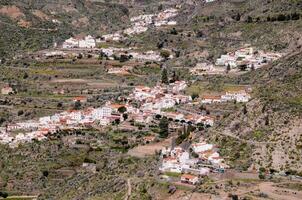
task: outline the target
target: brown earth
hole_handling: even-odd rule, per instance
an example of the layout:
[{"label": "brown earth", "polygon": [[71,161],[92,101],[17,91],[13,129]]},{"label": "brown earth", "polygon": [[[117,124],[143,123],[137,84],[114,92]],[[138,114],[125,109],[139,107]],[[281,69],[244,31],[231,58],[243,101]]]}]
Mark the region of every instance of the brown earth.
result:
[{"label": "brown earth", "polygon": [[32,14],[44,21],[50,20],[50,17],[46,14],[43,12],[39,10],[34,10],[33,12],[32,10]]},{"label": "brown earth", "polygon": [[155,152],[160,150],[164,147],[169,146],[171,143],[171,138],[167,139],[157,143],[155,143],[144,145],[140,145],[128,151],[128,154],[135,157],[143,157],[150,156],[155,154]]},{"label": "brown earth", "polygon": [[16,6],[3,6],[0,10],[0,14],[2,14],[7,16],[14,20],[24,17],[25,17],[24,13]]}]

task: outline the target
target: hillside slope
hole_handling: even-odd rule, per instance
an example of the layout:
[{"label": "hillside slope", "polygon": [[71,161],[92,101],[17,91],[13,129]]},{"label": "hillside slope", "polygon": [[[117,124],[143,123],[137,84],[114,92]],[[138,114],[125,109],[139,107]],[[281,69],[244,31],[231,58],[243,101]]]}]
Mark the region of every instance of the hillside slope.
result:
[{"label": "hillside slope", "polygon": [[[302,52],[297,52],[265,68],[248,73],[238,78],[236,82],[255,85],[254,94],[254,99],[249,102],[246,106],[241,106],[241,109],[225,118],[223,122],[219,125],[209,134],[211,139],[219,144],[223,148],[222,152],[230,157],[234,165],[238,167],[243,163],[246,168],[251,166],[251,162],[256,168],[263,167],[281,170],[291,169],[301,173],[302,161],[300,158],[302,151],[302,98]],[[235,142],[240,145],[234,145]]]}]

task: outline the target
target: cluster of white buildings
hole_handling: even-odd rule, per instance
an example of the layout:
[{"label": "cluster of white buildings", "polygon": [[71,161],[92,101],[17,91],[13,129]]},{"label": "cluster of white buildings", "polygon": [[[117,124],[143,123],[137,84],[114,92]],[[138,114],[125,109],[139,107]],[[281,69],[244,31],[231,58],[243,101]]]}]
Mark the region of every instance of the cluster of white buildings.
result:
[{"label": "cluster of white buildings", "polygon": [[191,96],[181,94],[181,91],[185,89],[187,85],[185,81],[177,81],[167,86],[158,85],[152,88],[144,86],[135,87],[134,91],[129,95],[128,100],[132,102],[138,102],[140,106],[139,108],[140,112],[139,114],[140,118],[139,122],[148,123],[153,119],[148,117],[156,115],[164,116],[168,118],[177,122],[188,123],[196,124],[201,123],[205,125],[214,126],[214,117],[195,114],[184,114],[180,112],[174,112],[164,111],[166,110],[180,104],[190,103],[192,100]]},{"label": "cluster of white buildings", "polygon": [[218,154],[217,149],[213,144],[209,144],[205,142],[200,142],[198,143],[194,143],[186,150],[181,147],[167,148],[163,148],[161,151],[161,155],[162,161],[161,165],[158,169],[162,172],[170,172],[191,174],[200,176],[204,176],[210,173],[210,171],[218,171],[222,172],[230,166],[226,165],[224,159],[220,157],[219,152]]},{"label": "cluster of white buildings", "polygon": [[242,66],[244,66],[249,69],[253,69],[252,68],[256,69],[261,67],[265,65],[270,62],[274,61],[282,57],[282,53],[276,53],[261,51],[255,51],[253,47],[248,47],[246,48],[242,48],[233,52],[228,53],[224,55],[221,55],[221,57],[217,59],[215,64],[218,66],[229,66],[230,68],[234,68]]},{"label": "cluster of white buildings", "polygon": [[220,103],[230,101],[242,102],[243,103],[248,102],[251,98],[250,93],[249,95],[250,88],[245,89],[239,88],[233,88],[235,89],[230,89],[223,94],[224,95],[204,95],[202,98],[201,103],[206,104],[216,103]]},{"label": "cluster of white buildings", "polygon": [[170,20],[170,19],[178,15],[178,10],[176,9],[170,8],[172,9],[167,9],[157,14],[151,14],[141,15],[134,17],[130,18],[131,23],[131,27],[124,30],[124,34],[130,35],[139,34],[145,32],[149,29],[149,27],[153,26],[157,27],[169,25],[176,25],[177,23],[176,21]]},{"label": "cluster of white buildings", "polygon": [[62,48],[66,49],[77,48],[95,48],[96,46],[96,39],[90,35],[89,35],[82,38],[78,38],[72,37],[68,39],[63,43]]},{"label": "cluster of white buildings", "polygon": [[[178,104],[188,103],[192,101],[191,96],[187,96],[180,93],[187,87],[187,83],[184,81],[177,81],[166,86],[158,85],[153,88],[142,86],[137,86],[129,96],[126,104],[118,104],[107,102],[103,107],[95,108],[90,107],[83,110],[69,110],[49,116],[42,117],[36,120],[32,120],[10,124],[5,127],[0,127],[0,143],[8,144],[12,147],[16,147],[20,143],[30,142],[35,139],[40,140],[46,139],[48,135],[60,130],[82,129],[88,126],[97,125],[105,126],[114,122],[122,122],[124,119],[123,113],[128,113],[128,119],[132,119],[137,122],[144,123],[150,123],[154,118],[157,115],[165,116],[170,119],[181,122],[194,123],[201,123],[212,126],[214,122],[214,118],[207,116],[197,115],[186,115],[181,113],[171,112],[165,112],[165,109],[171,108]],[[87,97],[80,96],[73,99],[74,103],[78,101],[83,103],[87,101]],[[121,107],[126,111],[120,112]]]},{"label": "cluster of white buildings", "polygon": [[79,48],[95,48],[97,43],[99,43],[103,41],[118,41],[123,40],[126,35],[132,35],[139,34],[145,32],[151,27],[153,26],[158,27],[166,25],[175,25],[178,23],[175,21],[173,21],[169,19],[174,17],[178,14],[178,10],[176,9],[170,8],[172,9],[167,9],[157,14],[141,15],[134,17],[130,18],[131,23],[130,27],[124,30],[121,30],[111,34],[106,34],[101,36],[101,39],[96,39],[90,35],[81,38],[73,37],[72,37],[68,39],[63,43],[62,48],[66,49]]},{"label": "cluster of white buildings", "polygon": [[198,114],[184,114],[180,112],[162,112],[161,115],[166,117],[170,120],[172,120],[178,122],[186,123],[191,124],[201,124],[209,126],[213,126],[214,125],[215,117],[211,116],[207,116]]},{"label": "cluster of white buildings", "polygon": [[191,97],[189,96],[184,95],[180,94],[181,89],[182,91],[186,86],[186,82],[184,81],[179,81],[172,84],[174,85],[170,84],[169,86],[164,86],[158,85],[153,88],[142,86],[135,87],[133,93],[129,95],[129,99],[135,101],[139,102],[141,105],[141,109],[147,111],[158,112],[162,109],[173,108],[176,104],[187,103],[191,101]]},{"label": "cluster of white buildings", "polygon": [[[135,49],[133,48],[121,48],[110,47],[106,48],[103,48],[101,49],[102,53],[112,60],[114,59],[114,56],[119,56],[124,55],[128,56],[132,59],[134,59],[140,61],[158,61],[158,62],[163,60],[163,58],[160,54],[159,52],[153,51],[152,50],[143,52],[135,51]],[[170,58],[174,57],[172,56],[172,54]]]},{"label": "cluster of white buildings", "polygon": [[217,0],[205,0],[206,3],[208,3],[216,1]]},{"label": "cluster of white buildings", "polygon": [[158,61],[158,62],[163,60],[163,58],[160,54],[160,53],[155,51],[149,50],[151,51],[141,52],[130,52],[129,55],[133,56],[131,57],[137,60],[141,60],[142,62],[142,60],[151,61]]},{"label": "cluster of white buildings", "polygon": [[102,40],[105,41],[119,41],[123,39],[124,38],[122,34],[123,33],[117,32],[115,33],[102,35]]},{"label": "cluster of white buildings", "polygon": [[41,140],[45,139],[48,134],[54,133],[59,130],[81,129],[86,126],[96,124],[105,126],[116,120],[122,121],[123,119],[120,114],[116,113],[114,108],[109,104],[99,108],[88,108],[84,110],[71,110],[49,116],[42,117],[37,120],[31,120],[17,123],[13,124],[9,124],[5,127],[0,127],[0,143],[4,143],[8,144],[12,147],[14,147],[21,143],[29,142],[35,139],[37,140]]},{"label": "cluster of white buildings", "polygon": [[[129,102],[126,104],[115,104],[108,101],[103,107],[95,108],[89,108],[82,110],[71,110],[48,116],[42,117],[37,120],[32,120],[10,124],[5,127],[0,127],[0,143],[6,143],[13,147],[17,146],[20,143],[29,142],[35,139],[40,140],[46,139],[47,135],[60,130],[81,129],[89,125],[98,125],[105,126],[113,122],[118,120],[119,122],[123,121],[123,114],[119,112],[119,108],[124,107],[126,108],[126,112],[129,116],[129,118],[137,122],[148,123],[152,121],[154,115],[161,114],[169,116],[169,113],[162,112],[162,109],[169,108],[181,103],[186,103],[191,101],[191,97],[180,94],[181,91],[187,87],[186,81],[178,81],[167,86],[157,86],[152,88],[141,86],[135,88],[133,92],[129,97]],[[73,99],[74,102],[78,101],[82,102],[86,102],[88,98],[80,96]],[[137,108],[129,104],[132,100],[141,103]],[[185,116],[178,116],[177,119],[186,119]]]}]

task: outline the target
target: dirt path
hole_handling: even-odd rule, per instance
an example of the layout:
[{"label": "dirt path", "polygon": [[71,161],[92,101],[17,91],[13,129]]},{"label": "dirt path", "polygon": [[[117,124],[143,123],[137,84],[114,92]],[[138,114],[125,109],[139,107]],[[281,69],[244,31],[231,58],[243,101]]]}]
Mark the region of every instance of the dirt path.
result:
[{"label": "dirt path", "polygon": [[171,144],[171,138],[170,138],[163,141],[156,143],[149,144],[145,145],[140,145],[128,151],[128,154],[135,157],[140,157],[140,158],[153,155],[156,153],[154,152],[161,150],[163,147],[168,146]]},{"label": "dirt path", "polygon": [[125,200],[128,200],[130,198],[132,191],[131,185],[131,181],[129,177],[127,180],[127,183],[128,188],[127,197],[126,195]]},{"label": "dirt path", "polygon": [[234,135],[229,131],[223,131],[219,133],[218,134],[234,138],[235,139],[246,143],[255,145],[260,146],[262,146],[268,144],[276,144],[279,142],[259,142],[250,140],[246,140]]}]

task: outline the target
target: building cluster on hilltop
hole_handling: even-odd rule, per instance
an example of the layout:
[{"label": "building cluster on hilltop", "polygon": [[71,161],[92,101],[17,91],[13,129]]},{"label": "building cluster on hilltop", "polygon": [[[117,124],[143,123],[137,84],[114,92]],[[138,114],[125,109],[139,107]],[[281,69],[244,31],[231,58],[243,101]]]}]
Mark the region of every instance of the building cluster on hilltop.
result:
[{"label": "building cluster on hilltop", "polygon": [[218,66],[224,66],[232,68],[238,68],[236,67],[242,68],[253,69],[257,69],[268,63],[276,60],[282,57],[282,54],[262,51],[254,51],[254,47],[249,47],[245,48],[242,48],[233,52],[230,52],[224,55],[221,55],[221,57],[217,59],[215,64]]},{"label": "building cluster on hilltop", "polygon": [[100,43],[104,41],[119,41],[123,39],[125,34],[126,35],[130,35],[139,34],[147,31],[152,25],[156,27],[158,27],[166,25],[175,25],[178,23],[175,21],[168,20],[173,17],[174,17],[178,14],[178,10],[176,9],[170,8],[172,9],[167,9],[157,14],[140,15],[135,17],[130,18],[131,23],[131,27],[130,27],[126,29],[115,33],[102,35],[99,39],[97,39],[90,35],[83,37],[72,37],[68,39],[63,42],[62,48],[66,49],[79,48],[96,48],[98,42],[99,43]]},{"label": "building cluster on hilltop", "polygon": [[72,37],[68,39],[63,43],[62,48],[66,49],[77,48],[95,48],[96,46],[96,42],[95,38],[90,35],[83,37]]},{"label": "building cluster on hilltop", "polygon": [[214,117],[201,115],[197,114],[184,114],[180,112],[173,112],[165,111],[165,109],[173,108],[175,105],[190,103],[192,100],[191,96],[181,94],[181,91],[185,89],[187,85],[185,81],[177,81],[167,86],[158,85],[153,88],[143,86],[139,86],[134,89],[133,93],[128,96],[129,100],[133,102],[137,102],[140,104],[140,108],[141,116],[160,115],[168,118],[177,122],[189,123],[196,124],[201,123],[205,125],[213,126],[214,122]]},{"label": "building cluster on hilltop", "polygon": [[256,50],[252,47],[245,47],[239,49],[220,56],[216,61],[215,64],[209,63],[207,62],[197,63],[195,67],[190,70],[191,74],[195,75],[214,74],[222,74],[231,70],[237,68],[241,70],[254,70],[262,67],[272,62],[281,58],[284,54],[281,53],[267,52],[260,50]]},{"label": "building cluster on hilltop", "polygon": [[202,96],[202,99],[201,103],[206,104],[216,103],[220,103],[230,101],[242,102],[245,103],[249,101],[251,97],[249,93],[251,90],[251,88],[244,88],[240,87],[238,88],[228,89],[224,94],[220,95],[206,95]]},{"label": "building cluster on hilltop", "polygon": [[176,17],[178,13],[177,9],[170,8],[172,9],[167,9],[157,14],[153,14],[141,15],[134,17],[130,18],[131,23],[131,27],[124,30],[124,34],[130,35],[139,34],[145,32],[149,29],[149,27],[153,25],[153,26],[158,27],[168,25],[175,25],[178,23],[175,21],[170,20],[170,18]]}]

